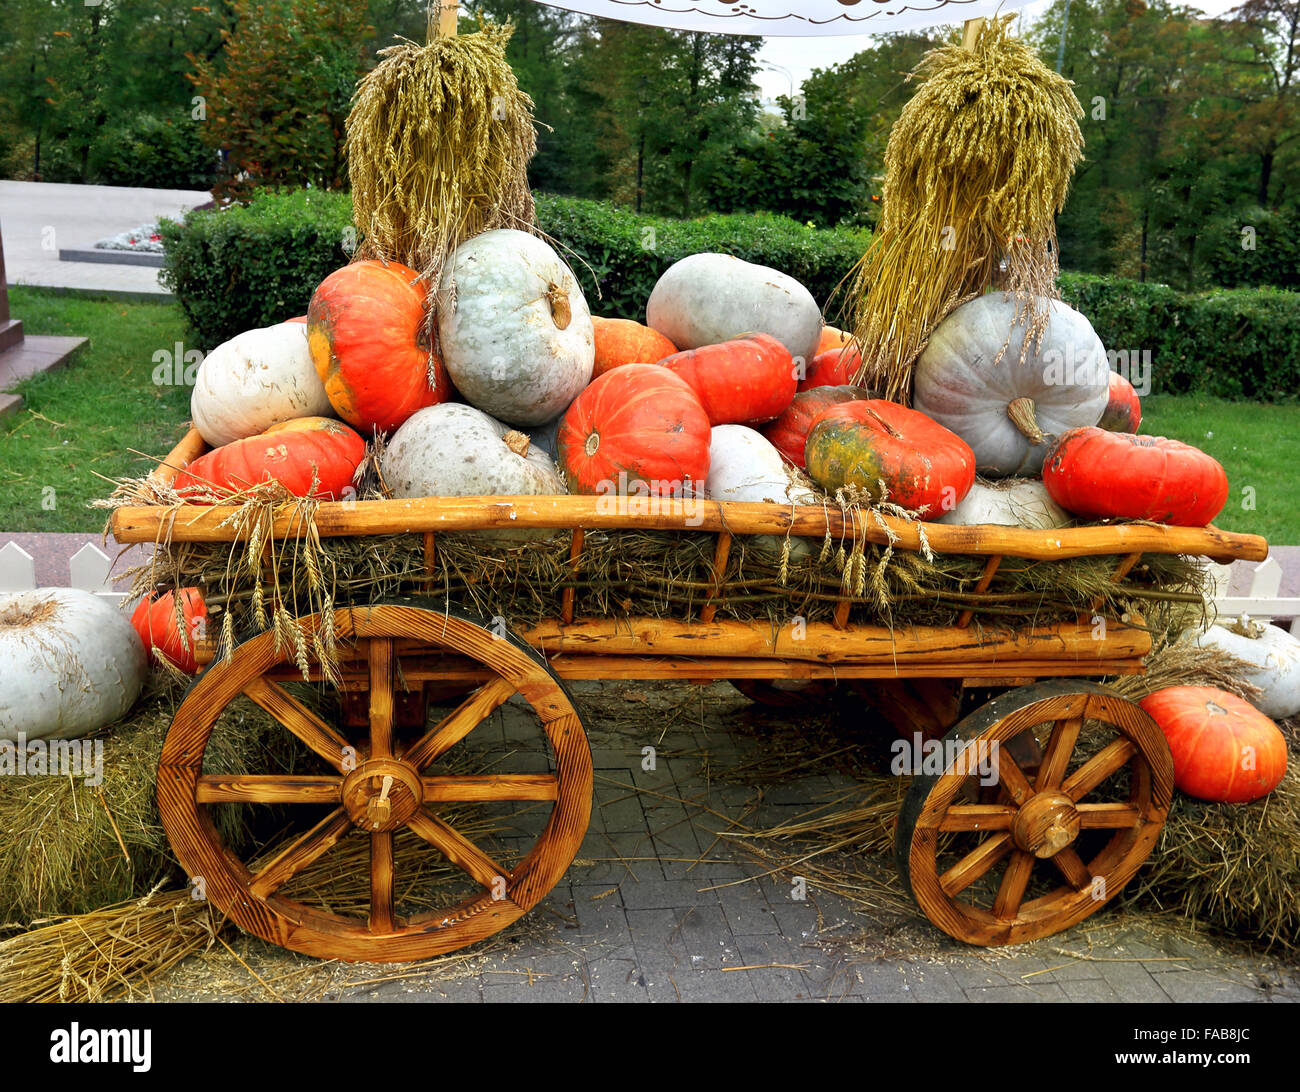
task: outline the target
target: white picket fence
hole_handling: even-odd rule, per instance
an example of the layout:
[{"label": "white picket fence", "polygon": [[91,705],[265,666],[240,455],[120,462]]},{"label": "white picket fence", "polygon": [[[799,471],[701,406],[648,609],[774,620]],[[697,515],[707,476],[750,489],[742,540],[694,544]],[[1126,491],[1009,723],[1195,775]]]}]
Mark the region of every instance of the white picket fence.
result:
[{"label": "white picket fence", "polygon": [[[92,592],[116,603],[126,598],[128,593],[116,591],[110,578],[113,562],[107,554],[93,543],[87,542],[69,560],[67,586]],[[11,541],[0,548],[0,594],[32,590],[37,587],[35,564],[34,558],[15,542]]]},{"label": "white picket fence", "polygon": [[1214,564],[1210,566],[1216,589],[1214,601],[1219,618],[1227,620],[1245,614],[1258,621],[1284,623],[1290,621],[1289,630],[1300,637],[1300,598],[1279,596],[1283,571],[1278,561],[1271,556],[1254,568],[1249,592],[1244,596],[1228,595],[1230,567]]}]

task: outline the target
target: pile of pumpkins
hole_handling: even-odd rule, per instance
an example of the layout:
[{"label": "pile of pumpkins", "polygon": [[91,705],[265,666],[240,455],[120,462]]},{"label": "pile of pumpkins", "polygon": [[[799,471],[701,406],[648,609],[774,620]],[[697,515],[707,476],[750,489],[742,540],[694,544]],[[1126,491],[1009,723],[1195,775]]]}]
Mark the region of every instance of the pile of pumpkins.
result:
[{"label": "pile of pumpkins", "polygon": [[1048,321],[1027,346],[1014,301],[990,293],[959,306],[937,329],[916,367],[912,408],[883,400],[851,381],[858,355],[843,333],[827,325],[807,288],[783,273],[718,253],[695,254],[668,267],[647,299],[645,322],[593,317],[571,269],[545,241],[505,228],[478,235],[460,245],[433,288],[403,266],[362,260],[334,272],[315,290],[306,317],[241,334],[208,354],[198,372],[191,405],[195,425],[213,449],[176,478],[179,493],[207,501],[274,478],[293,494],[345,498],[372,436],[386,435],[380,470],[395,497],[612,493],[810,504],[821,490],[889,500],[934,521],[1048,527],[1084,519],[1123,518],[1200,526],[1212,520],[1228,497],[1226,475],[1215,460],[1184,443],[1136,434],[1141,412],[1131,384],[1109,369],[1102,344],[1084,316],[1058,301],[1043,301]]}]

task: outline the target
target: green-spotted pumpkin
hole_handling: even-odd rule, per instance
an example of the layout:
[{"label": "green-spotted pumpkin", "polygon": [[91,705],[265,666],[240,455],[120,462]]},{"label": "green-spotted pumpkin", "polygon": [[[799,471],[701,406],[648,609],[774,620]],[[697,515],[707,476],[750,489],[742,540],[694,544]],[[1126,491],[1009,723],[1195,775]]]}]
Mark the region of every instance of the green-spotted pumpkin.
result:
[{"label": "green-spotted pumpkin", "polygon": [[921,413],[885,400],[849,401],[829,408],[812,423],[805,448],[806,470],[817,483],[832,493],[849,485],[875,502],[887,493],[887,500],[931,517],[952,509],[970,490],[975,480],[975,455],[963,439]]}]

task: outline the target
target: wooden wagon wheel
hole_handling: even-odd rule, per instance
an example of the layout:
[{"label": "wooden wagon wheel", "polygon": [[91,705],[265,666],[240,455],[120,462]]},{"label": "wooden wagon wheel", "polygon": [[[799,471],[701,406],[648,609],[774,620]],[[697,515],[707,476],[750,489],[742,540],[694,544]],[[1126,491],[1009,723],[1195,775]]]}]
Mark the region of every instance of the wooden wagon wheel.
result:
[{"label": "wooden wagon wheel", "polygon": [[[1014,944],[1059,932],[1094,912],[1121,889],[1153,848],[1167,815],[1173,788],[1172,760],[1160,728],[1139,706],[1098,685],[1076,681],[1048,681],[1010,691],[976,710],[943,738],[946,757],[942,773],[917,775],[900,812],[895,853],[902,877],[930,921],[957,939],[983,946]],[[1016,761],[1005,744],[1028,731],[1042,744],[1042,761],[1031,778]],[[996,758],[997,803],[979,802],[980,756]]]},{"label": "wooden wagon wheel", "polygon": [[[164,744],[157,782],[160,813],[174,851],[192,878],[201,878],[207,897],[242,928],[270,942],[310,955],[354,961],[406,961],[446,953],[490,936],[516,920],[544,897],[573,861],[589,821],[593,780],[591,756],[582,725],[568,692],[535,652],[512,637],[496,636],[473,617],[407,601],[334,611],[335,633],[362,657],[361,684],[369,689],[369,726],[353,743],[267,675],[284,663],[289,651],[276,649],[274,632],[263,633],[239,645],[228,662],[216,662],[196,681],[175,714]],[[241,695],[247,695],[328,765],[329,775],[213,775],[203,771],[204,753],[221,712]],[[438,775],[436,763],[516,693],[532,708],[553,754],[553,773],[495,773],[474,777]],[[419,652],[454,656],[487,680],[437,725],[403,745],[393,732],[393,694],[398,672]],[[314,805],[326,815],[254,873],[223,844],[209,811],[225,803]],[[395,904],[394,834],[405,826],[474,881],[474,893],[456,906],[401,918]],[[542,833],[512,869],[502,866],[435,812],[442,804],[536,801],[551,808]],[[293,877],[349,835],[370,840],[369,914],[349,916],[290,898],[282,890]],[[308,635],[322,622],[319,615],[302,620]]]}]

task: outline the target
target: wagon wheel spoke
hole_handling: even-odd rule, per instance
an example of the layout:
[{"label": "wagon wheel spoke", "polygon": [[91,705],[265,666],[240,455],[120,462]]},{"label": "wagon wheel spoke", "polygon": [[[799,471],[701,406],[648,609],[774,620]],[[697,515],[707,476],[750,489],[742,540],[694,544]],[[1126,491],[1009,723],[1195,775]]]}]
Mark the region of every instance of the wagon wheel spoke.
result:
[{"label": "wagon wheel spoke", "polygon": [[334,846],[352,827],[352,822],[346,810],[339,806],[308,832],[296,840],[253,876],[249,886],[250,893],[260,898],[264,898],[280,887],[303,868],[310,864]]},{"label": "wagon wheel spoke", "polygon": [[1012,854],[1002,878],[993,906],[993,916],[1000,918],[1016,918],[1033,868],[1035,857],[1030,853],[1017,849]]},{"label": "wagon wheel spoke", "polygon": [[424,802],[487,802],[510,801],[549,801],[558,799],[559,780],[552,774],[514,774],[508,775],[456,776],[422,777]]},{"label": "wagon wheel spoke", "polygon": [[241,774],[237,775],[203,775],[198,778],[195,799],[201,803],[316,804],[337,803],[341,800],[342,778],[329,776],[266,775]]},{"label": "wagon wheel spoke", "polygon": [[370,872],[370,908],[368,924],[371,933],[385,933],[394,931],[396,922],[394,911],[394,872],[393,839],[391,830],[371,833]]},{"label": "wagon wheel spoke", "polygon": [[1118,802],[1114,803],[1082,803],[1075,805],[1079,815],[1081,829],[1124,829],[1136,827],[1141,823],[1141,813],[1138,807],[1131,803]]},{"label": "wagon wheel spoke", "polygon": [[277,684],[258,676],[245,685],[243,693],[273,717],[314,752],[340,772],[347,743],[333,728]]},{"label": "wagon wheel spoke", "polygon": [[938,828],[941,832],[972,831],[988,831],[1009,830],[1017,810],[1014,806],[999,804],[964,804],[950,807],[943,817]]},{"label": "wagon wheel spoke", "polygon": [[1051,860],[1067,881],[1074,889],[1082,891],[1088,888],[1092,882],[1092,876],[1089,870],[1077,853],[1072,847],[1065,847],[1052,856]]},{"label": "wagon wheel spoke", "polygon": [[436,726],[409,747],[401,756],[403,761],[421,770],[438,758],[468,734],[516,692],[515,685],[502,678],[496,678],[482,686]]},{"label": "wagon wheel spoke", "polygon": [[1083,721],[1083,717],[1073,717],[1057,720],[1054,724],[1045,753],[1037,775],[1035,786],[1038,791],[1058,788],[1065,776]]},{"label": "wagon wheel spoke", "polygon": [[407,825],[418,835],[441,852],[454,864],[463,870],[484,887],[490,890],[501,880],[508,876],[507,872],[474,844],[445,822],[422,809],[412,816]]},{"label": "wagon wheel spoke", "polygon": [[990,868],[1014,849],[1009,832],[1002,831],[985,840],[939,876],[939,885],[949,897],[959,894],[986,873]]},{"label": "wagon wheel spoke", "polygon": [[394,708],[393,685],[393,639],[385,637],[372,637],[368,644],[370,755],[372,759],[393,757],[393,724]]},{"label": "wagon wheel spoke", "polygon": [[1139,752],[1134,743],[1126,738],[1114,740],[1070,775],[1061,785],[1061,790],[1077,802],[1131,760]]},{"label": "wagon wheel spoke", "polygon": [[1035,790],[1018,764],[1010,755],[1005,747],[999,747],[997,753],[997,766],[998,782],[1007,792],[1013,802],[1018,805],[1023,803],[1033,795]]}]

